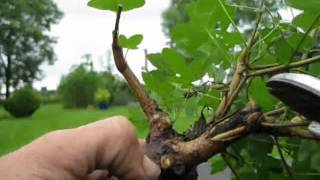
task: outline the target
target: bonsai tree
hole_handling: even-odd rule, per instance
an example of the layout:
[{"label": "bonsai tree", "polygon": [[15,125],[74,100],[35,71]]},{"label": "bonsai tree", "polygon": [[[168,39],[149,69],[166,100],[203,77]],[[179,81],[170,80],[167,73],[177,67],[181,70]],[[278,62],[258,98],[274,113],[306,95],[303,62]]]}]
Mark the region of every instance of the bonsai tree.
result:
[{"label": "bonsai tree", "polygon": [[[319,50],[317,44],[320,14],[319,13],[320,1],[285,0],[284,8],[295,8],[301,10],[301,14],[294,16],[291,22],[283,21],[277,13],[272,13],[264,4],[264,0],[256,7],[241,5],[225,0],[195,0],[186,7],[188,21],[177,25],[170,31],[172,47],[163,49],[161,53],[152,54],[148,55],[148,59],[157,69],[142,74],[146,85],[142,86],[126,62],[123,49],[136,49],[142,39],[142,35],[136,35],[129,37],[119,34],[120,19],[122,11],[127,11],[144,6],[144,0],[90,0],[89,6],[105,10],[116,12],[116,18],[112,46],[115,63],[119,71],[125,78],[140,104],[149,122],[149,134],[146,139],[146,154],[163,169],[159,179],[164,180],[174,179],[189,180],[197,179],[196,167],[211,158],[214,172],[223,170],[226,165],[230,168],[237,179],[292,179],[299,175],[299,178],[313,179],[309,175],[316,175],[320,172],[319,139],[305,128],[310,124],[304,118],[271,96],[265,84],[272,75],[282,72],[290,72],[295,71],[316,75],[320,74],[319,63],[320,59]],[[236,13],[238,9],[256,12],[256,20],[250,32],[241,30],[235,21]],[[192,127],[184,132],[178,132],[174,127],[174,122],[182,120],[177,115],[177,110],[186,109],[186,118],[195,118]],[[260,22],[268,18],[271,22],[266,25]],[[310,139],[316,141],[307,141],[303,139]],[[206,112],[207,107],[210,111]]]}]

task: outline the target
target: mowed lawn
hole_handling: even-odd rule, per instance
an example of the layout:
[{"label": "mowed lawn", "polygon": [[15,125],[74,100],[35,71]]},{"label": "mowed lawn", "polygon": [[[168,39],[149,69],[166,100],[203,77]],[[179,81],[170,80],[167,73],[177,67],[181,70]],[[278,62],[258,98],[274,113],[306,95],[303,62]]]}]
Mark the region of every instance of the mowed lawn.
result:
[{"label": "mowed lawn", "polygon": [[[109,117],[116,115],[122,115],[127,117],[133,123],[136,128],[137,133],[140,138],[146,137],[148,130],[148,125],[144,115],[139,106],[126,106],[112,107],[105,111],[101,111],[97,109],[65,109],[59,104],[49,104],[41,107],[32,117],[19,119],[14,118],[7,113],[1,106],[0,109],[0,155],[2,155],[12,151],[28,143],[34,139],[50,131],[76,127],[86,124]],[[175,122],[175,126],[180,132],[190,126],[191,121],[182,120]]]},{"label": "mowed lawn", "polygon": [[77,127],[86,124],[109,117],[116,115],[123,115],[129,118],[135,126],[139,137],[144,137],[147,133],[147,124],[143,114],[139,108],[140,107],[128,107],[124,106],[118,107],[112,107],[105,111],[101,111],[97,109],[65,109],[59,104],[54,104],[52,105],[46,105],[40,108],[32,117],[28,118],[16,119],[12,117],[7,113],[6,113],[2,107],[0,107],[0,155],[7,153],[14,150],[31,141],[37,137],[46,133],[47,132],[59,129],[63,129]]}]

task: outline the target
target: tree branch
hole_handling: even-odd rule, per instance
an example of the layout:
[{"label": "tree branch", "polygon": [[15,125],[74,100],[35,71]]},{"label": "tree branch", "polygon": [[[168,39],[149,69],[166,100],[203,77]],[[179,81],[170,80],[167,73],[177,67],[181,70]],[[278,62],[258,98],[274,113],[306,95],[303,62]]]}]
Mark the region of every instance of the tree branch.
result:
[{"label": "tree branch", "polygon": [[224,117],[228,112],[232,105],[234,101],[238,96],[239,93],[243,86],[246,82],[247,78],[246,73],[248,69],[247,62],[251,52],[251,50],[256,41],[257,36],[257,32],[261,21],[262,15],[264,11],[264,0],[261,3],[257,17],[254,30],[246,46],[241,53],[237,61],[237,62],[233,77],[229,86],[229,90],[228,94],[224,97],[218,107],[216,115],[216,119],[220,119]]},{"label": "tree branch", "polygon": [[318,137],[310,133],[309,131],[299,127],[262,127],[260,131],[260,133],[264,133],[276,136],[289,137],[296,137],[300,138],[316,140],[320,140],[320,137]]},{"label": "tree branch", "polygon": [[308,126],[310,123],[306,121],[304,122],[297,122],[281,123],[280,124],[272,123],[262,122],[261,125],[262,127],[269,128],[280,128],[291,127],[295,127]]},{"label": "tree branch", "polygon": [[296,62],[291,63],[287,65],[280,65],[269,68],[267,68],[260,70],[251,72],[248,76],[252,77],[257,76],[261,76],[263,75],[276,73],[281,71],[293,68],[295,68],[311,64],[315,62],[316,62],[320,61],[320,55],[319,55],[311,58]]},{"label": "tree branch", "polygon": [[271,116],[278,116],[284,113],[288,110],[287,107],[281,107],[283,108],[276,109],[272,111],[264,113],[265,118],[266,117]]},{"label": "tree branch", "polygon": [[128,65],[124,57],[122,47],[118,43],[118,39],[120,19],[122,10],[122,8],[120,5],[117,14],[116,21],[113,33],[113,41],[112,46],[113,54],[116,66],[119,72],[124,76],[127,81],[129,86],[133,92],[143,110],[147,117],[150,122],[150,132],[155,133],[166,130],[171,128],[171,124],[169,118],[167,114],[160,110],[156,102],[148,96],[137,78]]}]

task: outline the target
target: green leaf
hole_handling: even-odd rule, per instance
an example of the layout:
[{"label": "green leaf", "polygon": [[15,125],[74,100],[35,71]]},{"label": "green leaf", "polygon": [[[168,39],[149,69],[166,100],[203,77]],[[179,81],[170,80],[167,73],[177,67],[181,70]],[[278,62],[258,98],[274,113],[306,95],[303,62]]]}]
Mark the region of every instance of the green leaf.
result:
[{"label": "green leaf", "polygon": [[148,89],[151,89],[157,93],[158,95],[163,96],[170,94],[175,88],[171,83],[167,76],[162,72],[157,70],[147,73],[143,73],[143,78],[145,82]]},{"label": "green leaf", "polygon": [[274,42],[273,42],[272,46],[268,47],[270,48],[268,49],[270,54],[277,58],[278,62],[280,62],[282,64],[287,64],[290,60],[294,50],[293,49],[290,45],[284,38],[281,38]]},{"label": "green leaf", "polygon": [[272,152],[273,146],[273,142],[271,138],[271,137],[263,135],[253,135],[255,136],[250,136],[250,138],[251,142],[247,144],[247,149],[252,158],[258,162],[261,161],[266,158],[266,156]]},{"label": "green leaf", "polygon": [[154,53],[156,54],[149,54],[148,53],[147,58],[151,63],[151,64],[157,68],[157,69],[161,71],[165,71],[168,72],[167,68],[166,67],[165,61],[163,59],[162,54],[158,53]]},{"label": "green leaf", "polygon": [[135,34],[137,35],[134,35],[128,38],[124,35],[120,35],[119,38],[119,43],[123,48],[134,49],[138,49],[138,45],[142,42],[143,38],[144,37],[140,34]]},{"label": "green leaf", "polygon": [[288,5],[297,9],[299,9],[307,11],[312,11],[319,12],[320,2],[319,0],[306,0],[308,1],[300,0],[286,0],[286,1]]},{"label": "green leaf", "polygon": [[167,66],[168,69],[169,67],[172,71],[181,75],[187,74],[188,72],[188,68],[187,68],[185,59],[178,53],[174,50],[169,48],[165,48],[162,52],[162,55],[165,62]]},{"label": "green leaf", "polygon": [[207,93],[203,95],[202,99],[200,100],[200,104],[204,106],[208,106],[214,108],[212,109],[216,109],[219,104],[221,100],[221,95],[222,93],[220,91],[213,89]]},{"label": "green leaf", "polygon": [[311,159],[311,168],[312,168],[318,171],[319,173],[320,171],[320,155],[318,152],[316,155],[315,153]]},{"label": "green leaf", "polygon": [[314,29],[320,26],[320,21],[318,17],[320,14],[320,13],[305,12],[297,16],[293,19],[293,24],[304,29],[306,31],[314,24],[313,28],[311,29]]},{"label": "green leaf", "polygon": [[225,169],[227,166],[225,162],[221,156],[220,154],[218,155],[216,155],[212,157],[209,161],[211,164],[211,174],[215,174],[220,172],[224,170],[225,170]]},{"label": "green leaf", "polygon": [[[304,40],[303,40],[304,36],[304,34],[299,32],[295,33],[293,33],[287,40],[288,44],[294,49],[296,49],[300,43],[300,46],[298,50],[300,52],[306,52],[313,48],[315,44],[315,40],[309,36],[307,35]],[[302,43],[301,44],[302,39],[303,41]]]},{"label": "green leaf", "polygon": [[99,9],[104,10],[109,10],[115,12],[119,11],[118,10],[118,7],[121,6],[123,7],[123,11],[128,11],[137,8],[142,7],[145,3],[145,1],[143,0],[92,0],[88,2],[88,6]]},{"label": "green leaf", "polygon": [[320,75],[320,62],[315,62],[317,63],[310,64],[309,67],[309,72],[319,77]]},{"label": "green leaf", "polygon": [[249,94],[251,98],[253,98],[260,107],[262,107],[263,110],[268,111],[272,110],[276,102],[274,98],[269,92],[266,86],[265,80],[264,80],[260,78],[257,78],[253,80],[252,81],[249,88]]}]

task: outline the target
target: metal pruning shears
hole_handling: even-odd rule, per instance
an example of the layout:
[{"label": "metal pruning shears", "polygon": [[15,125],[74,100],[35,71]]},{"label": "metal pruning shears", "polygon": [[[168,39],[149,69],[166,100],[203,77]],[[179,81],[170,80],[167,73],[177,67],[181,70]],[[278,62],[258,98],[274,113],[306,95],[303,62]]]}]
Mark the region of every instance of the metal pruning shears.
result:
[{"label": "metal pruning shears", "polygon": [[309,75],[293,73],[281,73],[283,74],[278,74],[272,77],[267,83],[267,85],[270,89],[271,94],[272,94],[293,110],[306,117],[307,119],[312,121],[308,128],[310,132],[319,137],[320,137],[320,79],[314,77]]}]

